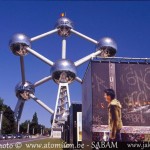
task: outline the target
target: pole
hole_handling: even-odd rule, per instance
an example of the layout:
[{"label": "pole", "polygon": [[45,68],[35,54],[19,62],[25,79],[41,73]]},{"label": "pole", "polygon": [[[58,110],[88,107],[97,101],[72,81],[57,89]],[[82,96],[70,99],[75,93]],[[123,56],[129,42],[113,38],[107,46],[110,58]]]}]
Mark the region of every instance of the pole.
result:
[{"label": "pole", "polygon": [[25,73],[24,60],[23,56],[20,56],[20,61],[21,69],[22,81],[23,85],[25,82]]},{"label": "pole", "polygon": [[2,132],[2,125],[3,115],[3,111],[0,111],[0,135]]},{"label": "pole", "polygon": [[62,43],[62,59],[66,59],[66,40],[67,39],[63,38]]},{"label": "pole", "polygon": [[51,66],[55,65],[53,64],[55,63],[51,61],[37,52],[34,50],[28,47],[27,46],[26,50],[41,60]]},{"label": "pole", "polygon": [[42,134],[42,126],[41,128],[41,136]]},{"label": "pole", "polygon": [[44,127],[43,129],[43,136],[45,134]]},{"label": "pole", "polygon": [[34,127],[32,133],[34,136]]},{"label": "pole", "polygon": [[55,112],[44,103],[33,95],[34,94],[30,94],[30,97],[40,105],[45,109],[52,114]]},{"label": "pole", "polygon": [[20,120],[18,120],[18,126],[17,131],[19,134],[20,130],[20,122],[19,124]]},{"label": "pole", "polygon": [[29,127],[30,123],[28,121],[27,130],[27,134],[29,134]]},{"label": "pole", "polygon": [[98,44],[98,41],[95,40],[81,33],[76,31],[73,29],[71,29],[71,32],[89,41],[95,44]]},{"label": "pole", "polygon": [[48,32],[42,34],[32,38],[29,40],[32,42],[39,39],[52,34],[57,32],[58,30],[59,29],[56,29],[52,30]]},{"label": "pole", "polygon": [[47,76],[49,77],[46,77],[34,83],[34,87],[36,87],[52,79],[52,76]]},{"label": "pole", "polygon": [[92,53],[82,58],[74,63],[76,67],[82,64],[91,59],[91,58],[96,56],[100,54],[102,51],[98,50],[100,51],[98,51],[94,53]]},{"label": "pole", "polygon": [[74,79],[80,83],[82,83],[83,82],[81,78],[77,77]]}]

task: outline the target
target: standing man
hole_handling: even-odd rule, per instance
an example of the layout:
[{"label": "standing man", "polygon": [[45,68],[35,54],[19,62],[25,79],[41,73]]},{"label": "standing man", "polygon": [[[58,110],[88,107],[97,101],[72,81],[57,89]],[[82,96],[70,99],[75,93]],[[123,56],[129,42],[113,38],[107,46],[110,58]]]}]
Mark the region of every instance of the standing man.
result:
[{"label": "standing man", "polygon": [[116,98],[115,100],[115,94],[114,90],[110,89],[106,89],[105,91],[104,89],[104,97],[105,99],[108,103],[108,124],[110,131],[109,137],[109,141],[121,141],[121,135],[120,131],[122,127],[122,122],[121,109],[122,107],[120,103]]}]

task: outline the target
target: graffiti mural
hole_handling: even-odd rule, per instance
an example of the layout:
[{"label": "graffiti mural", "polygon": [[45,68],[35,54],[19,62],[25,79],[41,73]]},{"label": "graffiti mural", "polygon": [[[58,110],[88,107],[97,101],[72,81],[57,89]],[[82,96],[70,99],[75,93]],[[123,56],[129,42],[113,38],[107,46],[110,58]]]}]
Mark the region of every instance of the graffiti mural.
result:
[{"label": "graffiti mural", "polygon": [[93,115],[93,125],[106,125],[108,121],[107,112],[107,103],[104,99],[104,95],[103,91],[108,88],[109,88],[109,72],[108,63],[102,63],[94,62],[96,63],[92,63],[92,94],[92,99]]},{"label": "graffiti mural", "polygon": [[122,111],[123,115],[123,121],[125,126],[138,126],[149,126],[150,124],[150,91],[150,66],[146,64],[116,64],[116,73],[117,79],[116,77],[117,93],[117,97],[121,102],[123,107]]}]

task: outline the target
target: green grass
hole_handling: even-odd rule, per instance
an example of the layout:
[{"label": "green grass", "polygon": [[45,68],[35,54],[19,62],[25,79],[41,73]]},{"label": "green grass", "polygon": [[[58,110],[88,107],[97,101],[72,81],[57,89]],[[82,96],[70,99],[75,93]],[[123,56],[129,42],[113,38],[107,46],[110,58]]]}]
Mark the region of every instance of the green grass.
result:
[{"label": "green grass", "polygon": [[[22,146],[18,148],[14,146],[16,146],[15,144],[12,149],[11,147],[11,150],[63,150],[63,148],[59,148],[58,144],[62,144],[63,142],[63,140],[59,139],[52,139],[48,138],[48,139],[37,140],[37,141],[26,143],[22,143]],[[55,146],[56,146],[56,148],[52,147]]]}]

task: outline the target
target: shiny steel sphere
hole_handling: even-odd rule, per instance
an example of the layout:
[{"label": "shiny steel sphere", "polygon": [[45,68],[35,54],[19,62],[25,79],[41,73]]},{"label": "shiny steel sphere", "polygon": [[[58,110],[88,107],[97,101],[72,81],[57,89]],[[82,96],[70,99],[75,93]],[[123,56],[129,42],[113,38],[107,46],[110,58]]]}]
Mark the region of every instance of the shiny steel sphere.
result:
[{"label": "shiny steel sphere", "polygon": [[100,50],[103,52],[99,55],[102,57],[111,57],[115,56],[115,55],[117,51],[117,46],[116,42],[112,39],[108,37],[104,37],[106,38],[102,38],[97,45],[96,50]]},{"label": "shiny steel sphere", "polygon": [[69,60],[63,59],[58,60],[52,67],[51,70],[52,77],[55,82],[59,84],[60,83],[70,83],[74,81],[76,76],[76,68],[73,62]]},{"label": "shiny steel sphere", "polygon": [[14,34],[10,40],[9,42],[9,46],[13,53],[18,56],[23,56],[27,54],[28,53],[25,48],[26,47],[31,47],[31,43],[29,38],[25,35],[21,33],[16,33],[18,34]]},{"label": "shiny steel sphere", "polygon": [[15,88],[16,95],[19,99],[26,100],[30,99],[29,93],[30,94],[34,94],[35,90],[34,86],[33,85],[33,84],[28,81],[26,81],[25,84],[22,84],[22,82],[18,83]]},{"label": "shiny steel sphere", "polygon": [[71,20],[65,17],[60,17],[62,18],[59,18],[55,26],[55,27],[59,29],[58,32],[59,35],[64,37],[68,37],[71,33],[70,31],[73,27],[73,24]]}]

